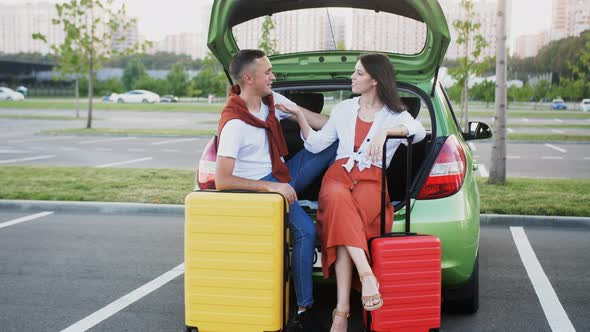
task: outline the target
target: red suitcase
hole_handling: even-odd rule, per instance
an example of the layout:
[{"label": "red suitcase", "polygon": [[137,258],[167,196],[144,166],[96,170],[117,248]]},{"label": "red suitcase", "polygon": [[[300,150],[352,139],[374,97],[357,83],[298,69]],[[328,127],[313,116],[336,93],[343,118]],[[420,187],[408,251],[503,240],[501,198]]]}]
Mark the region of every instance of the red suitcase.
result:
[{"label": "red suitcase", "polygon": [[[366,312],[365,326],[367,331],[376,332],[394,331],[399,332],[437,331],[440,327],[441,303],[441,247],[440,240],[434,236],[414,233],[410,233],[410,189],[412,145],[412,137],[407,137],[408,142],[407,161],[407,184],[405,196],[406,209],[405,232],[401,233],[385,233],[385,193],[386,187],[385,143],[383,150],[383,154],[381,206],[381,236],[369,239],[369,250],[371,255],[373,272],[380,284],[380,290],[383,300],[383,307],[371,312]],[[404,138],[392,136],[388,138]]]}]

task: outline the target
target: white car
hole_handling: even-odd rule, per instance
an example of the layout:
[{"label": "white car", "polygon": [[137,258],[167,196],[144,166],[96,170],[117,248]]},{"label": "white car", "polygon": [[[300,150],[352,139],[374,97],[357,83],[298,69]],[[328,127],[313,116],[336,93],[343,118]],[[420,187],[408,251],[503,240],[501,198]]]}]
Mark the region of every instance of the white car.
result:
[{"label": "white car", "polygon": [[157,94],[149,91],[143,90],[132,90],[125,93],[110,97],[115,98],[116,102],[121,103],[156,103],[160,101],[160,96]]},{"label": "white car", "polygon": [[9,88],[4,87],[0,87],[0,100],[24,100],[24,96],[20,93],[13,90]]},{"label": "white car", "polygon": [[583,99],[579,106],[581,111],[590,111],[590,99]]}]

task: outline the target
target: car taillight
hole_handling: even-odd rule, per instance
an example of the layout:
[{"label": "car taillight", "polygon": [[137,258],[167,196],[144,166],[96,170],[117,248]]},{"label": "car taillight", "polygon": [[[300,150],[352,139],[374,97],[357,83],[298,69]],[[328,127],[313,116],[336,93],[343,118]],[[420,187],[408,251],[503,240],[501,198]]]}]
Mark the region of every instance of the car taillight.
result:
[{"label": "car taillight", "polygon": [[446,140],[436,159],[436,160],[424,185],[418,195],[417,199],[436,199],[451,196],[460,190],[463,184],[466,172],[466,161],[465,152],[455,136],[451,135]]},{"label": "car taillight", "polygon": [[215,189],[215,175],[217,152],[217,136],[214,136],[206,145],[199,162],[197,173],[197,184],[200,189]]}]

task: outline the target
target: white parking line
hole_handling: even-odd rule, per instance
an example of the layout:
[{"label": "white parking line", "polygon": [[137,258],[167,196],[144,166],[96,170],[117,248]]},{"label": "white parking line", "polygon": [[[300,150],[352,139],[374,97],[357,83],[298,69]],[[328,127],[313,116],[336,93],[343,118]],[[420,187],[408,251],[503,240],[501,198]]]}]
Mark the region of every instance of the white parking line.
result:
[{"label": "white parking line", "polygon": [[183,139],[180,139],[168,140],[156,142],[150,143],[153,145],[159,145],[175,143],[191,141],[196,141],[199,139],[197,138],[187,138]]},{"label": "white parking line", "polygon": [[180,150],[174,149],[162,149],[161,151],[163,152],[176,153],[180,152]]},{"label": "white parking line", "polygon": [[590,160],[590,157],[584,157],[584,160]]},{"label": "white parking line", "polygon": [[552,331],[566,332],[575,330],[567,314],[561,304],[552,286],[534,252],[522,227],[510,227],[514,241],[526,271],[533,286]]},{"label": "white parking line", "polygon": [[66,151],[79,151],[80,149],[81,148],[73,147],[60,147],[61,150]]},{"label": "white parking line", "polygon": [[63,330],[60,332],[81,332],[86,331],[130,305],[176,278],[184,273],[184,262],[176,267],[165,273],[155,279],[120,298]]},{"label": "white parking line", "polygon": [[552,132],[560,134],[564,134],[564,131],[556,129],[551,129]]},{"label": "white parking line", "polygon": [[489,177],[489,173],[487,169],[484,164],[479,164],[478,167],[480,175],[480,176],[485,177]]},{"label": "white parking line", "polygon": [[46,137],[29,139],[17,140],[10,140],[7,142],[12,143],[25,143],[34,142],[51,141],[58,140],[71,139],[75,137],[73,136],[61,136],[57,137]]},{"label": "white parking line", "polygon": [[47,211],[39,213],[20,218],[11,220],[6,222],[0,223],[0,229],[3,228],[17,224],[28,221],[36,219],[50,215],[54,213],[53,211]]},{"label": "white parking line", "polygon": [[30,153],[30,151],[26,150],[0,150],[0,154],[19,154]]},{"label": "white parking line", "polygon": [[515,130],[511,128],[507,128],[508,133],[514,133],[515,131]]},{"label": "white parking line", "polygon": [[542,156],[542,159],[547,160],[561,160],[564,158],[561,156]]},{"label": "white parking line", "polygon": [[553,120],[559,123],[563,123],[563,120],[556,118]]},{"label": "white parking line", "polygon": [[0,164],[15,163],[27,161],[41,160],[44,159],[50,159],[55,157],[55,155],[41,155],[43,156],[38,156],[25,158],[13,159],[4,160],[0,160]]},{"label": "white parking line", "polygon": [[468,144],[472,151],[475,152],[477,151],[477,149],[474,143],[470,142],[468,142]]},{"label": "white parking line", "polygon": [[525,122],[529,122],[529,120],[530,119],[526,118],[521,119]]},{"label": "white parking line", "polygon": [[115,166],[125,165],[129,164],[134,163],[151,160],[154,159],[151,157],[147,157],[145,158],[137,159],[124,161],[120,162],[115,162],[101,165],[95,166],[98,168],[103,168]]},{"label": "white parking line", "polygon": [[130,148],[126,150],[129,152],[143,152],[147,149],[139,148]]},{"label": "white parking line", "polygon": [[92,140],[82,141],[77,144],[90,144],[106,142],[111,142],[129,140],[133,140],[138,138],[136,137],[117,137],[119,138],[114,138],[102,139]]},{"label": "white parking line", "polygon": [[521,156],[515,155],[507,155],[507,157],[505,158],[510,159],[521,159]]},{"label": "white parking line", "polygon": [[547,147],[563,153],[565,153],[568,151],[562,148],[560,148],[554,145],[550,144],[546,143],[548,144],[543,144]]}]

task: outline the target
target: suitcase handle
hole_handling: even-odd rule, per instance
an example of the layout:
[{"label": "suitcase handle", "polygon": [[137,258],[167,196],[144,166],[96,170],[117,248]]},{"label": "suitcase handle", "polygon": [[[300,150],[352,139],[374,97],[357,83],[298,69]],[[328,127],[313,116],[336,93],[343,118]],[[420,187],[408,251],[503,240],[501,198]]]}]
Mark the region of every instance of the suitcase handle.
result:
[{"label": "suitcase handle", "polygon": [[382,177],[381,200],[381,230],[381,235],[386,233],[385,227],[386,225],[385,211],[386,197],[386,170],[387,172],[386,163],[386,147],[389,139],[405,139],[408,141],[407,154],[406,188],[404,201],[406,210],[405,217],[405,232],[408,233],[410,232],[410,193],[412,158],[412,147],[414,135],[409,136],[387,136],[383,145],[382,154]]}]

